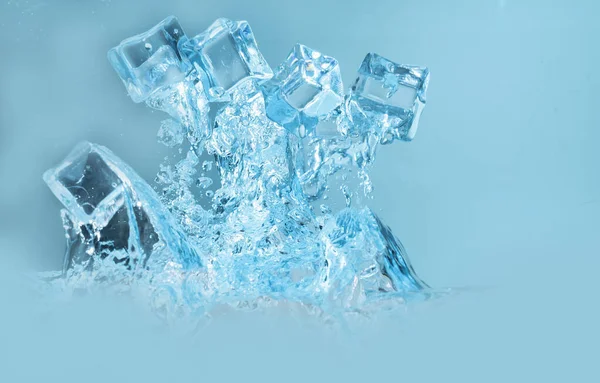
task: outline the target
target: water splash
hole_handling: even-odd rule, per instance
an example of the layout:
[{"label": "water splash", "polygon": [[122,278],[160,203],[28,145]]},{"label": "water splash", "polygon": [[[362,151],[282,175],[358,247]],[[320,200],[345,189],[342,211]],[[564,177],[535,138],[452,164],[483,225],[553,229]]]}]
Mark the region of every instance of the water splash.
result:
[{"label": "water splash", "polygon": [[[83,142],[60,165],[44,174],[46,182],[67,208],[62,212],[68,247],[62,274],[48,283],[67,294],[77,290],[114,289],[138,296],[162,317],[204,317],[222,305],[249,308],[295,303],[323,317],[338,317],[349,312],[381,310],[384,306],[427,297],[433,292],[417,277],[399,240],[364,203],[370,199],[373,186],[368,175],[379,145],[413,138],[424,103],[429,73],[427,69],[396,64],[372,53],[366,56],[350,94],[344,94],[337,60],[298,44],[274,74],[258,50],[249,24],[220,19],[201,34],[189,40],[174,17],[169,17],[146,33],[126,39],[108,55],[133,99],[170,115],[171,119],[163,121],[158,133],[159,141],[182,155],[174,164],[169,156],[160,167],[153,189],[107,148]],[[341,207],[329,202],[336,195],[344,199]]]}]

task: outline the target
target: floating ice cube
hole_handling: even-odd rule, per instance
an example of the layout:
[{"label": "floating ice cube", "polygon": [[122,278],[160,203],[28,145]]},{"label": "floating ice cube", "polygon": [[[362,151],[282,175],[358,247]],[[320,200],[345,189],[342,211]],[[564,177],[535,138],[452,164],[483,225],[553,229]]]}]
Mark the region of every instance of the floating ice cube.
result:
[{"label": "floating ice cube", "polygon": [[[284,62],[279,66],[273,79],[264,87],[267,98],[267,116],[274,121],[302,137],[316,130],[319,124],[331,125],[338,117],[343,99],[343,87],[338,62],[334,58],[324,55],[301,44],[296,44]],[[321,129],[330,134],[331,126]]]},{"label": "floating ice cube", "polygon": [[208,97],[211,101],[222,101],[227,100],[240,83],[253,79],[260,80],[265,80],[272,77],[272,70],[258,49],[252,30],[246,21],[236,21],[220,18],[215,21],[207,30],[191,39],[182,39],[179,44],[179,49],[183,56],[193,65],[202,81]]},{"label": "floating ice cube", "polygon": [[117,173],[114,167],[96,147],[88,143],[78,144],[59,166],[44,173],[44,180],[53,192],[68,210],[77,224],[92,223],[100,227],[104,226],[124,203],[124,188],[122,180]]},{"label": "floating ice cube", "polygon": [[108,59],[121,78],[125,85],[131,98],[137,103],[144,101],[152,94],[169,85],[182,81],[191,68],[181,58],[177,48],[177,43],[185,34],[178,21],[174,16],[170,16],[146,32],[123,40],[119,45],[108,52]]},{"label": "floating ice cube", "polygon": [[412,140],[416,133],[420,116],[426,101],[426,94],[429,77],[429,72],[428,68],[397,64],[376,54],[370,53],[364,59],[358,72],[358,77],[352,88],[352,92],[348,105],[349,114],[356,130],[361,131],[377,128],[383,143],[388,143],[396,139],[408,141]]},{"label": "floating ice cube", "polygon": [[[85,255],[80,254],[82,249],[89,255],[102,255],[109,252],[124,252],[128,254],[127,259],[136,259],[139,264],[163,264],[169,260],[175,260],[185,267],[199,266],[201,262],[197,252],[186,241],[182,232],[166,208],[164,208],[154,190],[127,165],[106,148],[91,143],[83,142],[77,146],[58,167],[47,171],[44,175],[44,180],[69,211],[62,216],[69,235],[72,239],[73,245],[66,255],[71,259],[86,259]],[[66,266],[74,262],[66,260]],[[80,242],[75,241],[77,236],[81,238]]]}]

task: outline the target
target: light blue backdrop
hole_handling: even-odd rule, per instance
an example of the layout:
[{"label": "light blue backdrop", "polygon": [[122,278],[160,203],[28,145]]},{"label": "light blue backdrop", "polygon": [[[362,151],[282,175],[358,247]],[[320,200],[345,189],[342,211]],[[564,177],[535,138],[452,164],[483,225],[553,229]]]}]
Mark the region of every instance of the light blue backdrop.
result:
[{"label": "light blue backdrop", "polygon": [[[375,197],[371,205],[405,243],[417,272],[433,286],[466,288],[469,292],[412,309],[402,322],[379,328],[353,352],[323,345],[323,340],[271,329],[268,343],[256,344],[258,336],[232,332],[240,340],[212,338],[205,344],[218,349],[204,364],[165,339],[116,346],[107,341],[115,332],[89,334],[86,323],[102,310],[85,308],[74,320],[33,330],[22,325],[20,305],[5,305],[7,324],[0,333],[0,381],[30,381],[13,377],[36,376],[51,382],[69,363],[62,355],[74,357],[81,371],[95,365],[93,377],[118,375],[113,364],[85,358],[86,353],[97,357],[122,351],[139,364],[133,369],[118,367],[148,381],[168,381],[167,366],[175,368],[183,379],[204,374],[225,378],[275,369],[293,380],[342,372],[343,380],[455,382],[599,382],[598,277],[600,250],[599,51],[598,47],[600,7],[593,1],[512,0],[246,1],[175,0],[144,2],[131,0],[43,1],[4,0],[0,6],[0,261],[4,270],[58,268],[65,239],[58,214],[60,205],[41,180],[41,173],[64,157],[74,144],[84,139],[108,146],[150,181],[167,151],[155,141],[161,115],[131,101],[106,59],[106,51],[122,39],[145,30],[169,14],[177,15],[188,34],[201,32],[217,17],[249,20],[264,55],[273,67],[283,60],[294,43],[299,41],[339,60],[347,87],[366,52],[374,51],[399,62],[429,66],[432,72],[427,104],[415,142],[399,143],[381,149],[373,174]],[[0,296],[11,302],[21,285],[8,281]],[[116,310],[108,315],[113,330],[121,319],[133,328],[136,324]],[[44,368],[23,368],[32,359]],[[217,334],[232,335],[230,327]]]}]

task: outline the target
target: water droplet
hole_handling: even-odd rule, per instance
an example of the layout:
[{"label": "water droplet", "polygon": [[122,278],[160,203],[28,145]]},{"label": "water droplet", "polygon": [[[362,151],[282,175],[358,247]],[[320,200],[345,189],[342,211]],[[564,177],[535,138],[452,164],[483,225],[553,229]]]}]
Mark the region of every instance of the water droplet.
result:
[{"label": "water droplet", "polygon": [[205,171],[210,171],[212,169],[212,165],[213,163],[214,162],[206,160],[208,161],[204,161],[202,165],[202,169]]},{"label": "water droplet", "polygon": [[301,125],[298,130],[298,133],[301,138],[302,138],[306,137],[307,131],[305,126],[303,125]]},{"label": "water droplet", "polygon": [[196,181],[196,185],[201,188],[205,189],[211,186],[213,183],[212,179],[208,177],[201,177]]},{"label": "water droplet", "polygon": [[212,198],[214,196],[214,192],[211,190],[207,190],[206,193],[205,193],[208,198]]},{"label": "water droplet", "polygon": [[211,88],[209,91],[210,96],[214,98],[220,98],[224,93],[225,92],[223,88],[221,87],[213,87],[215,88]]}]

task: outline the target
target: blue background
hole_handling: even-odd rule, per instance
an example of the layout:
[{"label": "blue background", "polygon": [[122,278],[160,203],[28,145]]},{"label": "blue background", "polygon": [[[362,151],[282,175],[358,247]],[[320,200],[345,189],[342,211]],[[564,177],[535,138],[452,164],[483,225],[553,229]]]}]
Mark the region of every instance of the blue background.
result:
[{"label": "blue background", "polygon": [[[177,0],[147,2],[118,0],[70,1],[3,0],[0,8],[0,261],[2,315],[0,333],[0,381],[51,381],[89,374],[89,381],[120,377],[132,381],[152,381],[247,378],[274,376],[291,381],[339,376],[335,381],[366,381],[533,382],[599,381],[598,278],[600,249],[599,92],[598,5],[593,1],[478,0],[283,1]],[[64,157],[78,141],[87,140],[106,145],[150,181],[167,150],[155,141],[162,115],[132,103],[106,58],[106,52],[121,40],[145,30],[172,13],[177,16],[189,36],[202,31],[217,17],[249,20],[265,58],[274,67],[285,58],[292,45],[299,41],[339,60],[347,87],[365,54],[372,51],[399,62],[428,66],[432,72],[427,104],[415,142],[382,147],[372,174],[376,195],[371,205],[404,243],[419,274],[432,286],[460,288],[461,294],[409,308],[400,320],[370,327],[350,341],[306,331],[287,321],[274,326],[244,317],[220,325],[194,349],[185,342],[150,329],[147,318],[120,302],[77,302],[46,321],[35,321],[17,271],[58,269],[65,240],[59,217],[60,204],[42,182],[41,173]]]}]

